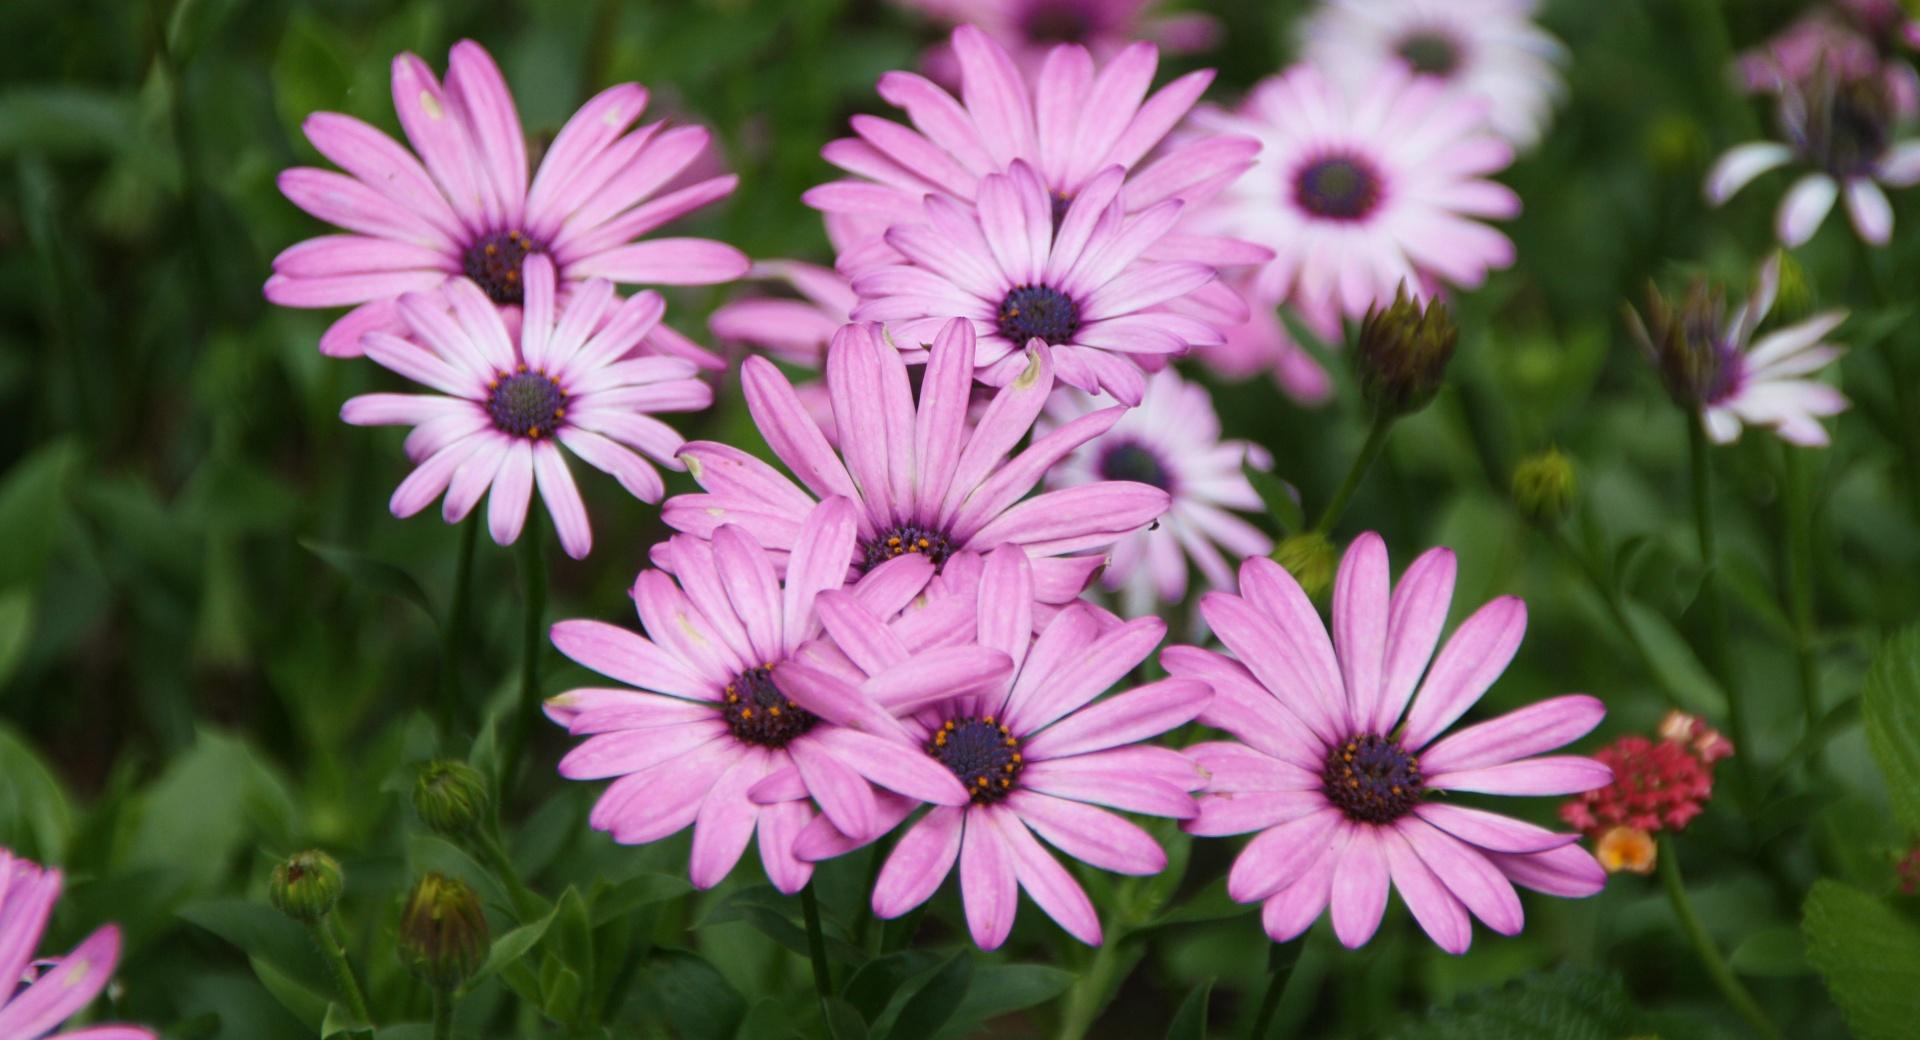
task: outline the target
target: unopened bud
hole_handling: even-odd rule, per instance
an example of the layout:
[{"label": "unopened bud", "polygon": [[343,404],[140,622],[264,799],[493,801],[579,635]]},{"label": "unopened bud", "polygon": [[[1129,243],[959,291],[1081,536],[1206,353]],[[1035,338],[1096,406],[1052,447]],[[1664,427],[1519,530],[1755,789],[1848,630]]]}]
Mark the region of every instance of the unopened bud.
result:
[{"label": "unopened bud", "polygon": [[420,820],[431,830],[441,835],[458,838],[471,833],[483,825],[490,808],[488,788],[485,778],[477,769],[457,760],[436,760],[423,767],[416,778],[412,793],[412,804]]},{"label": "unopened bud", "polygon": [[1522,515],[1533,522],[1550,526],[1565,518],[1571,510],[1577,490],[1577,482],[1571,459],[1555,447],[1522,460],[1516,468],[1512,480],[1512,496]]},{"label": "unopened bud", "polygon": [[1289,572],[1311,599],[1321,599],[1331,586],[1337,562],[1337,553],[1334,546],[1324,535],[1312,531],[1291,536],[1281,541],[1272,554],[1272,558]]},{"label": "unopened bud", "polygon": [[467,883],[435,872],[422,876],[409,894],[399,925],[399,942],[411,969],[427,984],[439,990],[453,990],[465,982],[483,964],[490,946],[490,930],[478,897]]},{"label": "unopened bud", "polygon": [[1361,326],[1356,351],[1356,362],[1362,394],[1376,412],[1397,417],[1423,409],[1439,391],[1459,336],[1445,305],[1437,300],[1422,302],[1410,296],[1402,285],[1390,307],[1370,309]]},{"label": "unopened bud", "polygon": [[311,923],[325,917],[336,905],[344,887],[343,871],[337,861],[326,853],[318,850],[308,850],[293,856],[274,867],[269,886],[269,898],[274,907],[296,921]]},{"label": "unopened bud", "polygon": [[1723,397],[1738,371],[1737,346],[1728,340],[1732,333],[1724,293],[1697,279],[1677,306],[1649,285],[1645,316],[1627,307],[1626,318],[1630,331],[1658,373],[1672,400],[1684,410],[1694,411]]}]

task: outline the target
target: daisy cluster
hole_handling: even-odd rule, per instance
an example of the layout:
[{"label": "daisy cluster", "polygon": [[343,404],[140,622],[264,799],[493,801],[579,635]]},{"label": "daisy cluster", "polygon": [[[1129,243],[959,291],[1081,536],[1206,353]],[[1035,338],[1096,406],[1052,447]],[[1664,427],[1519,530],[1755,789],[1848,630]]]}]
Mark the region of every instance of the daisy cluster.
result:
[{"label": "daisy cluster", "polygon": [[[1385,542],[1369,532],[1328,558],[1330,621],[1314,605],[1324,591],[1252,515],[1274,508],[1273,452],[1225,433],[1187,359],[1229,378],[1265,371],[1303,402],[1328,398],[1333,384],[1313,356],[1357,327],[1365,393],[1388,421],[1431,400],[1457,339],[1443,303],[1516,259],[1499,222],[1519,214],[1522,199],[1498,178],[1550,123],[1565,49],[1534,22],[1529,0],[1327,2],[1304,24],[1303,59],[1231,101],[1205,102],[1210,70],[1160,81],[1160,50],[1204,45],[1213,25],[1132,2],[916,3],[957,26],[923,74],[888,71],[876,87],[898,116],[858,115],[821,153],[840,173],[804,194],[836,248],[832,264],[747,256],[721,242],[653,233],[734,190],[735,177],[695,173],[710,136],[698,126],[642,121],[648,91],[625,83],[589,100],[533,164],[507,83],[478,44],[454,46],[444,79],[410,53],[393,63],[393,103],[406,143],[346,115],[315,114],[305,128],[316,151],[338,168],[284,172],[287,198],[340,230],[282,252],[265,293],[286,307],[349,308],[319,340],[328,356],[362,357],[423,388],[347,400],[346,422],[410,427],[393,513],[409,517],[438,499],[449,524],[480,508],[497,543],[522,536],[536,488],[566,553],[587,557],[593,538],[569,456],[610,476],[672,528],[630,587],[640,631],[590,618],[553,625],[552,645],[608,682],[552,696],[545,715],[577,740],[557,768],[569,780],[606,783],[589,822],[625,845],[692,832],[688,879],[703,889],[732,875],[751,846],[774,887],[801,892],[819,863],[882,842],[870,905],[884,919],[913,911],[955,874],[971,937],[988,950],[1008,940],[1021,894],[1076,939],[1099,944],[1103,917],[1067,860],[1122,875],[1155,875],[1168,858],[1147,817],[1207,838],[1250,834],[1225,882],[1282,943],[1325,914],[1348,947],[1369,941],[1393,891],[1441,949],[1466,951],[1475,921],[1508,936],[1524,925],[1519,888],[1572,898],[1597,892],[1607,874],[1578,838],[1480,807],[1480,796],[1584,796],[1565,817],[1579,829],[1680,827],[1706,797],[1708,756],[1676,741],[1625,743],[1597,758],[1562,752],[1603,721],[1601,700],[1571,693],[1487,718],[1477,708],[1522,644],[1527,608],[1511,596],[1480,605],[1446,635],[1458,568],[1447,548],[1427,549],[1394,578]],[[1775,262],[1737,311],[1704,286],[1677,306],[1658,297],[1633,324],[1674,398],[1722,442],[1755,424],[1812,445],[1846,399],[1811,375],[1836,357],[1837,311],[1766,332],[1780,278]],[[1869,240],[1886,238],[1884,184],[1920,176],[1909,147],[1875,131],[1887,79],[1811,72],[1783,59],[1774,78],[1789,141],[1736,150],[1710,178],[1715,200],[1778,164],[1812,165],[1782,212],[1782,236],[1802,240],[1840,194]],[[666,288],[742,280],[760,289],[713,312],[708,331],[737,353],[739,394],[772,460],[725,441],[685,440],[661,415],[703,411],[715,398],[708,375],[732,365],[668,323]],[[1160,608],[1197,599],[1191,645],[1168,646]],[[670,497],[660,469],[686,472],[690,488]]]}]

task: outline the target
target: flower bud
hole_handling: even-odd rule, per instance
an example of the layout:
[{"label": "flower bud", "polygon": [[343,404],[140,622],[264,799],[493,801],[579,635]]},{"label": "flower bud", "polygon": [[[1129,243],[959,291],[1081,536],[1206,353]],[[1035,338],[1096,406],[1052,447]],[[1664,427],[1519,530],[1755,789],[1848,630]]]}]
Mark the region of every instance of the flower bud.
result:
[{"label": "flower bud", "polygon": [[1288,537],[1279,543],[1271,557],[1287,570],[1301,586],[1310,598],[1321,599],[1332,584],[1338,555],[1333,545],[1324,535],[1310,531]]},{"label": "flower bud", "polygon": [[269,899],[274,907],[296,921],[311,923],[325,917],[336,905],[344,886],[343,872],[337,861],[322,850],[309,850],[297,854],[277,865],[272,872],[269,888]]},{"label": "flower bud", "polygon": [[1515,470],[1512,481],[1512,493],[1516,504],[1523,515],[1532,522],[1550,526],[1565,518],[1571,510],[1577,490],[1577,482],[1571,459],[1556,448],[1550,449],[1522,460]]},{"label": "flower bud", "polygon": [[1757,315],[1757,321],[1771,320],[1780,325],[1794,324],[1812,315],[1816,303],[1815,288],[1804,267],[1785,249],[1776,252],[1777,276],[1776,296],[1769,314]]},{"label": "flower bud", "polygon": [[462,880],[431,872],[421,877],[409,895],[399,924],[399,941],[405,958],[416,975],[435,989],[452,990],[463,984],[483,964],[490,946],[490,930],[477,894]]},{"label": "flower bud", "polygon": [[1677,306],[1649,285],[1645,318],[1630,307],[1625,311],[1628,328],[1659,375],[1672,400],[1685,411],[1696,411],[1724,396],[1738,373],[1737,346],[1730,341],[1725,293],[1696,279]]},{"label": "flower bud", "polygon": [[1409,296],[1403,284],[1390,307],[1370,309],[1361,326],[1356,352],[1356,362],[1362,394],[1376,412],[1397,417],[1423,409],[1439,391],[1459,336],[1445,305],[1437,301],[1422,302]]},{"label": "flower bud", "polygon": [[457,760],[436,760],[423,767],[418,774],[412,792],[412,804],[420,820],[431,830],[444,836],[458,838],[471,833],[483,825],[490,810],[488,787],[485,778],[477,769]]}]

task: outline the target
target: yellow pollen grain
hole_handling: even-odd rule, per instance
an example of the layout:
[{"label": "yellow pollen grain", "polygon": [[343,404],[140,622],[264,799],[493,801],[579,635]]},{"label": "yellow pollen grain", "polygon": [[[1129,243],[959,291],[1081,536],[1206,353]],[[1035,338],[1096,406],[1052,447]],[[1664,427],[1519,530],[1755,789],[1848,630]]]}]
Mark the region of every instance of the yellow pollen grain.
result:
[{"label": "yellow pollen grain", "polygon": [[444,117],[444,112],[439,102],[431,92],[423,89],[420,93],[419,100],[421,109],[432,119],[438,120]]}]

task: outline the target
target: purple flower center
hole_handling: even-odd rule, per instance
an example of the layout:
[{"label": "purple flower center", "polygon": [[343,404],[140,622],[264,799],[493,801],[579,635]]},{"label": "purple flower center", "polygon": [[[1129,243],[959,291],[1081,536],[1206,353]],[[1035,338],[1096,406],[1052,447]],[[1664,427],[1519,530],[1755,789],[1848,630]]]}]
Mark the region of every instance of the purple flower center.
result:
[{"label": "purple flower center", "polygon": [[1080,326],[1078,308],[1072,298],[1060,291],[1044,285],[1023,285],[1010,290],[997,311],[999,332],[1017,346],[1024,346],[1030,339],[1039,338],[1051,346],[1069,343]]},{"label": "purple flower center", "polygon": [[948,720],[936,731],[927,747],[928,753],[951,771],[969,792],[974,804],[990,804],[1005,800],[1024,765],[1018,738],[1012,736],[1008,728],[990,715],[979,718],[964,716]]},{"label": "purple flower center", "polygon": [[1382,197],[1382,181],[1377,169],[1371,162],[1357,155],[1346,154],[1326,156],[1305,164],[1297,173],[1294,186],[1295,202],[1306,211],[1317,216],[1335,220],[1358,221],[1370,215]]},{"label": "purple flower center", "polygon": [[1436,29],[1424,29],[1413,32],[1402,38],[1395,48],[1396,53],[1418,74],[1442,78],[1450,76],[1459,68],[1462,58],[1461,48],[1458,42],[1448,34]]},{"label": "purple flower center", "polygon": [[924,555],[939,569],[956,550],[948,535],[940,530],[907,521],[886,529],[859,545],[861,556],[859,562],[863,574],[894,558],[909,554]]},{"label": "purple flower center", "polygon": [[1075,0],[1040,0],[1030,4],[1020,20],[1021,30],[1028,39],[1037,45],[1049,45],[1083,43],[1093,35],[1098,26],[1095,14],[1086,4]]},{"label": "purple flower center", "polygon": [[1408,813],[1420,802],[1425,792],[1417,758],[1396,742],[1376,734],[1354,735],[1328,751],[1323,771],[1323,788],[1330,802],[1354,821],[1377,824],[1388,823]]},{"label": "purple flower center", "polygon": [[515,373],[499,375],[490,385],[491,393],[486,403],[487,410],[497,429],[512,436],[536,439],[553,434],[559,427],[565,416],[566,395],[557,382],[543,372],[523,369]]},{"label": "purple flower center", "polygon": [[1143,444],[1133,441],[1122,441],[1107,448],[1100,457],[1096,468],[1104,479],[1140,482],[1165,491],[1171,491],[1174,482],[1171,474],[1157,453]]},{"label": "purple flower center", "polygon": [[527,256],[540,250],[534,241],[522,231],[513,229],[487,235],[474,242],[467,250],[463,259],[464,274],[483,290],[495,304],[521,304],[523,298],[522,267]]},{"label": "purple flower center", "polygon": [[796,705],[781,692],[774,681],[770,666],[746,670],[725,688],[721,713],[732,734],[744,743],[775,749],[781,748],[811,730],[818,720],[817,716]]}]

